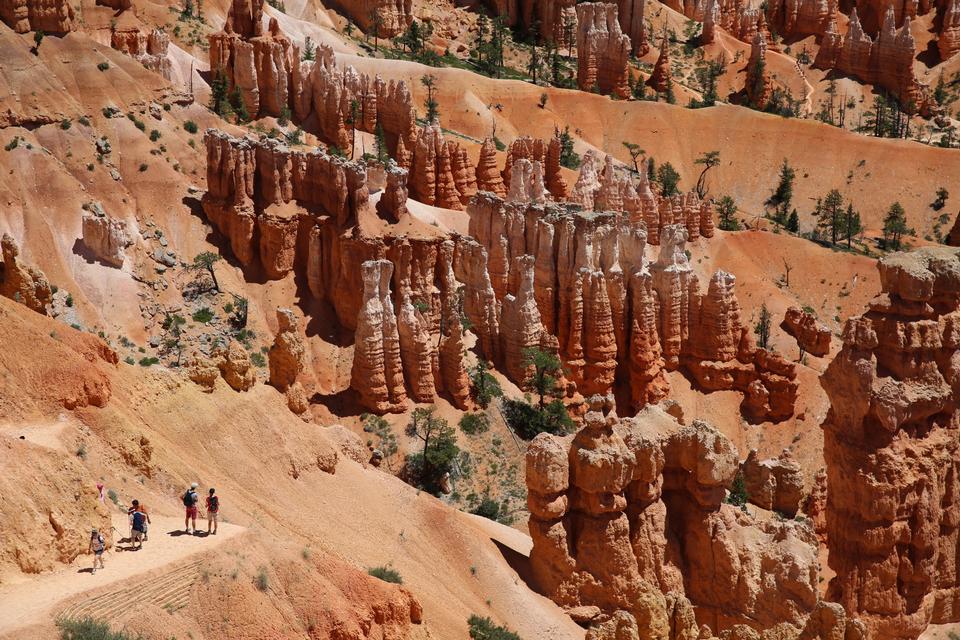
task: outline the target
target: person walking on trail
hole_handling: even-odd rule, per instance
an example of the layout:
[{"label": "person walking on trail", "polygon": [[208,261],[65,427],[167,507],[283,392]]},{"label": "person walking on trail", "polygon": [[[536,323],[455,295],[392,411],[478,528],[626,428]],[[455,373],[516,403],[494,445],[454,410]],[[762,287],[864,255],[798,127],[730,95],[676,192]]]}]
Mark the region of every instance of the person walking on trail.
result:
[{"label": "person walking on trail", "polygon": [[198,508],[197,504],[199,499],[196,490],[199,484],[194,482],[185,494],[182,499],[185,510],[185,531],[187,534],[191,533],[190,523],[192,522],[193,533],[196,534],[196,521],[198,513]]},{"label": "person walking on trail", "polygon": [[146,511],[138,508],[133,514],[132,519],[133,520],[131,541],[137,544],[137,549],[142,548],[142,543],[146,538],[147,531],[150,520],[149,516]]},{"label": "person walking on trail", "polygon": [[208,496],[206,499],[206,509],[208,524],[208,529],[207,533],[216,535],[218,524],[219,502],[219,497],[215,495],[215,489],[210,487]]},{"label": "person walking on trail", "polygon": [[127,511],[129,528],[130,528],[130,532],[128,538],[128,540],[132,541],[134,537],[134,513],[139,510],[139,501],[136,499],[134,499],[131,504]]},{"label": "person walking on trail", "polygon": [[97,528],[93,528],[91,534],[89,545],[89,550],[94,556],[92,569],[91,573],[95,573],[97,569],[98,564],[101,569],[105,568],[103,560],[103,556],[106,547],[104,538]]}]

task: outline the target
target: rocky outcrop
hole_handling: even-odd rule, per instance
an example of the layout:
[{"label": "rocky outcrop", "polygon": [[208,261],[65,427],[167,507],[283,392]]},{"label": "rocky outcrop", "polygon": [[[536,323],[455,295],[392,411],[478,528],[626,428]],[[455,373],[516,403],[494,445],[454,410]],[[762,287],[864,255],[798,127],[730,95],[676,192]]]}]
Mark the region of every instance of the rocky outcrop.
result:
[{"label": "rocky outcrop", "polygon": [[257,380],[256,371],[251,362],[247,351],[239,341],[232,338],[228,346],[218,349],[212,354],[224,380],[234,391],[246,391],[253,387]]},{"label": "rocky outcrop", "polygon": [[229,92],[238,91],[248,116],[252,118],[267,116],[279,116],[290,109],[294,70],[299,65],[300,57],[299,49],[281,32],[277,20],[271,18],[267,32],[263,31],[263,0],[234,0],[230,6],[223,30],[208,36],[210,71],[213,76],[221,74],[226,78]]},{"label": "rocky outcrop", "polygon": [[[535,164],[530,166],[530,171],[536,163],[540,163],[539,176],[539,183],[543,185],[543,191],[549,191],[550,196],[557,200],[563,200],[567,195],[567,184],[561,173],[560,164],[561,146],[559,130],[555,130],[554,136],[549,142],[524,136],[516,138],[508,148],[502,178],[505,185],[510,189],[514,188],[512,175],[514,164],[521,160],[527,160]],[[528,176],[518,183],[518,188],[531,181]],[[542,190],[538,185],[536,192]],[[494,189],[486,189],[495,193]]]},{"label": "rocky outcrop", "polygon": [[82,237],[84,245],[100,260],[115,267],[122,267],[125,256],[125,251],[133,242],[127,230],[126,222],[108,216],[99,203],[92,203],[82,215]]},{"label": "rocky outcrop", "polygon": [[628,83],[629,69],[628,63],[631,50],[630,38],[621,31],[617,11],[617,5],[605,3],[581,3],[576,6],[577,16],[578,87],[584,91],[596,91],[626,99],[630,94]]},{"label": "rocky outcrop", "polygon": [[352,368],[351,385],[359,393],[363,404],[378,413],[401,412],[406,409],[407,399],[404,383],[398,322],[394,311],[389,284],[393,271],[393,263],[387,260],[371,260],[362,263],[363,300],[357,321],[354,356]]},{"label": "rocky outcrop", "polygon": [[843,347],[820,378],[831,404],[823,427],[828,486],[826,513],[829,564],[837,576],[830,582],[829,596],[866,624],[872,638],[916,639],[929,624],[959,621],[960,577],[956,570],[960,516],[960,431],[957,360],[960,339],[960,252],[940,246],[889,255],[879,261],[881,292],[864,315],[848,319],[843,331]]},{"label": "rocky outcrop", "polygon": [[148,34],[135,27],[113,30],[111,34],[111,47],[135,58],[148,69],[157,73],[167,80],[171,79],[172,62],[168,56],[169,38],[163,29],[155,28]]},{"label": "rocky outcrop", "polygon": [[[533,268],[533,294],[544,333],[556,337],[560,357],[576,390],[583,395],[611,395],[618,384],[630,389],[634,411],[665,396],[669,387],[665,375],[668,370],[683,369],[707,390],[737,390],[744,393],[743,411],[753,420],[782,420],[792,415],[797,389],[795,366],[776,355],[753,347],[733,293],[734,277],[719,271],[704,295],[685,255],[686,227],[667,224],[660,237],[660,257],[654,265],[645,262],[646,233],[643,222],[613,213],[583,213],[568,206],[505,201],[485,192],[471,201],[469,233],[484,250],[470,249],[471,277],[460,278],[466,285],[464,310],[477,331],[482,356],[499,364],[515,382],[523,382],[523,368],[517,364],[516,354],[500,351],[497,333],[514,332],[523,324],[512,316],[507,322],[507,308]],[[613,188],[612,178],[597,185],[595,200],[602,201]],[[530,329],[523,346],[533,345],[535,329]],[[613,175],[612,163],[607,163],[607,175]]]},{"label": "rocky outcrop", "polygon": [[46,33],[61,34],[74,30],[77,26],[73,5],[67,0],[0,0],[0,21],[18,33],[25,33],[31,31],[42,31]]},{"label": "rocky outcrop", "polygon": [[771,28],[778,34],[784,37],[802,37],[812,35],[822,35],[837,12],[837,0],[776,0],[767,6],[766,16]]},{"label": "rocky outcrop", "polygon": [[871,38],[861,25],[856,8],[851,11],[848,29],[838,50],[837,45],[838,37],[835,23],[828,25],[829,36],[825,35],[825,44],[815,61],[815,67],[826,69],[833,68],[840,72],[855,76],[867,83],[879,85],[894,94],[908,112],[928,112],[930,105],[927,87],[918,82],[913,70],[913,63],[916,52],[916,45],[910,29],[910,19],[906,16],[900,29],[896,29],[896,15],[892,6],[888,6],[882,27],[876,39]]},{"label": "rocky outcrop", "polygon": [[544,40],[552,41],[560,47],[572,46],[575,42],[575,32],[577,23],[576,0],[530,0],[523,2],[512,0],[490,0],[489,4],[497,16],[503,16],[508,26],[517,27],[523,30],[539,29],[539,33]]},{"label": "rocky outcrop", "polygon": [[709,44],[715,41],[717,24],[720,18],[720,8],[717,0],[707,0],[700,37],[700,44]]},{"label": "rocky outcrop", "polygon": [[751,46],[751,52],[747,64],[747,70],[745,84],[745,91],[747,100],[750,106],[756,109],[764,109],[772,96],[773,88],[766,65],[766,40],[762,33],[758,32],[754,37]]},{"label": "rocky outcrop", "polygon": [[331,8],[345,15],[364,32],[372,35],[375,29],[378,38],[391,38],[404,32],[410,25],[413,19],[413,0],[333,0],[329,3]]},{"label": "rocky outcrop", "polygon": [[268,354],[269,362],[270,384],[286,395],[289,408],[295,413],[300,414],[308,409],[306,394],[298,379],[303,371],[305,347],[299,332],[299,324],[292,310],[278,307],[276,314],[278,325],[278,330]]},{"label": "rocky outcrop", "polygon": [[663,93],[667,91],[672,80],[672,74],[669,51],[669,42],[665,33],[661,38],[660,50],[658,58],[650,75],[646,82],[648,86],[650,86],[658,93]]},{"label": "rocky outcrop", "polygon": [[32,310],[43,315],[47,315],[47,307],[52,301],[52,289],[44,274],[40,270],[22,263],[19,257],[20,248],[9,234],[4,234],[0,243],[0,248],[3,260],[0,264],[0,295],[11,299],[26,306]]},{"label": "rocky outcrop", "polygon": [[490,192],[500,197],[506,197],[506,185],[497,164],[495,141],[491,138],[486,138],[482,144],[478,162],[475,172],[478,191],[485,191]]},{"label": "rocky outcrop", "polygon": [[[663,4],[682,14],[688,19],[703,23],[701,43],[712,42],[718,27],[741,41],[750,44],[757,32],[763,32],[766,38],[770,35],[765,22],[765,13],[745,0],[661,0]],[[774,0],[782,2],[794,2],[798,0]]]},{"label": "rocky outcrop", "polygon": [[778,458],[772,459],[760,460],[756,449],[750,451],[746,459],[740,466],[745,488],[750,502],[764,509],[772,510],[791,518],[797,514],[803,495],[803,481],[801,467],[789,451],[785,449]]},{"label": "rocky outcrop", "polygon": [[631,53],[637,57],[642,57],[649,52],[649,44],[647,40],[646,27],[644,20],[646,0],[616,0],[619,23],[631,42]]},{"label": "rocky outcrop", "polygon": [[[582,429],[571,439],[541,434],[530,443],[526,457],[529,528],[534,545],[529,558],[537,587],[565,609],[582,612],[595,607],[594,626],[608,625],[611,618],[620,619],[613,628],[636,629],[640,638],[713,638],[712,632],[697,628],[702,623],[719,632],[741,624],[760,631],[777,626],[798,633],[817,604],[817,544],[810,526],[792,521],[757,521],[722,500],[737,471],[737,450],[724,436],[702,421],[683,428],[659,409],[649,409],[633,420],[621,420],[593,411],[586,413]],[[588,637],[624,637],[599,635],[596,629]]]},{"label": "rocky outcrop", "polygon": [[408,186],[407,188],[408,171],[401,168],[391,159],[385,168],[385,174],[386,182],[384,190],[377,204],[377,211],[383,217],[392,222],[399,222],[407,213]]},{"label": "rocky outcrop", "polygon": [[[293,116],[325,141],[347,152],[352,146],[351,127],[374,135],[380,126],[389,153],[404,169],[411,169],[405,150],[412,150],[417,137],[414,106],[409,88],[404,81],[385,81],[379,76],[372,77],[358,72],[350,66],[341,69],[336,66],[332,49],[322,44],[315,50],[316,61],[295,61],[291,76]],[[359,111],[357,119],[351,117],[351,104]]]},{"label": "rocky outcrop", "polygon": [[794,337],[802,350],[816,356],[821,357],[828,355],[830,348],[832,335],[830,329],[818,321],[814,314],[803,310],[795,306],[791,306],[787,310],[780,326],[789,334]]},{"label": "rocky outcrop", "polygon": [[[466,153],[459,143],[452,140],[445,140],[439,121],[435,121],[419,130],[414,147],[410,183],[410,193],[413,198],[426,204],[451,209],[462,210],[465,204],[476,191],[477,183],[472,165],[465,164]],[[455,163],[462,177],[458,180],[454,168]]]},{"label": "rocky outcrop", "polygon": [[583,156],[580,173],[569,199],[587,210],[623,212],[632,222],[643,223],[647,230],[649,244],[659,245],[663,228],[672,225],[681,225],[685,227],[688,239],[695,240],[702,236],[708,238],[714,235],[712,203],[708,200],[701,200],[694,192],[665,198],[656,195],[651,188],[647,174],[647,161],[643,160],[639,165],[638,182],[634,184],[632,174],[616,164],[611,156],[606,156],[602,169],[598,167],[600,161],[596,153],[592,149]]},{"label": "rocky outcrop", "polygon": [[960,51],[960,0],[949,0],[944,3],[944,8],[941,26],[937,41],[937,45],[940,55],[941,61],[946,61],[958,51]]}]

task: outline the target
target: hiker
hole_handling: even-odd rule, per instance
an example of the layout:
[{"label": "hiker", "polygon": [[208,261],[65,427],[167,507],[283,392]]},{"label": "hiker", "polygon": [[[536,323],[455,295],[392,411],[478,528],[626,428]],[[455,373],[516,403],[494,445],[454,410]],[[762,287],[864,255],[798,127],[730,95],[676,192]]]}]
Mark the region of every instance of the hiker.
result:
[{"label": "hiker", "polygon": [[193,482],[189,490],[184,495],[182,499],[185,510],[185,531],[187,534],[191,533],[190,522],[192,521],[193,534],[196,534],[196,522],[198,511],[197,502],[198,504],[198,496],[196,490],[199,483]]},{"label": "hiker", "polygon": [[96,573],[98,562],[101,569],[105,568],[103,560],[103,556],[105,549],[105,540],[103,536],[97,528],[93,528],[91,534],[89,545],[89,551],[94,554],[93,566],[91,573]]},{"label": "hiker", "polygon": [[147,529],[150,522],[149,515],[139,507],[132,515],[132,530],[131,541],[137,543],[137,549],[142,548],[142,543],[146,538]]},{"label": "hiker", "polygon": [[139,508],[139,501],[136,499],[134,499],[131,504],[127,511],[128,519],[128,523],[130,531],[128,538],[129,541],[132,541],[134,537],[134,514]]},{"label": "hiker", "polygon": [[207,533],[216,535],[218,523],[219,501],[219,497],[215,495],[215,489],[210,487],[208,496],[206,499],[206,509],[208,524],[208,529]]}]

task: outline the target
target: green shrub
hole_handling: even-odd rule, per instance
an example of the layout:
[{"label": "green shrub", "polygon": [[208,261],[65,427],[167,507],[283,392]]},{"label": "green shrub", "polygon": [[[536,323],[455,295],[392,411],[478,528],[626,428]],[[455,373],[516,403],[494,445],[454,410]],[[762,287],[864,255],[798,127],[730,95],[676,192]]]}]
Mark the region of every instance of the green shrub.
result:
[{"label": "green shrub", "polygon": [[260,353],[252,353],[250,356],[251,363],[260,368],[265,367],[267,363],[265,357]]},{"label": "green shrub", "polygon": [[482,618],[474,614],[468,619],[469,635],[472,640],[521,640],[520,636],[505,627],[495,624],[490,618],[486,617]]},{"label": "green shrub", "polygon": [[123,631],[111,631],[108,622],[88,618],[79,619],[61,619],[56,623],[60,631],[60,640],[140,640],[143,636],[133,636]]},{"label": "green shrub", "polygon": [[214,312],[207,307],[202,307],[202,308],[194,312],[191,318],[196,322],[204,324],[209,323],[214,317]]},{"label": "green shrub", "polygon": [[161,136],[160,132],[158,130],[154,129],[150,131],[149,137],[152,142],[156,142]]},{"label": "green shrub", "polygon": [[142,367],[148,367],[159,363],[159,359],[156,357],[144,357],[139,360],[139,365]]},{"label": "green shrub", "polygon": [[110,66],[108,61],[104,61],[99,63],[98,62],[97,68],[102,72],[108,70]]},{"label": "green shrub", "polygon": [[469,435],[475,435],[485,433],[489,428],[489,419],[487,415],[483,413],[478,412],[474,413],[465,413],[461,418],[459,424],[461,431]]},{"label": "green shrub", "polygon": [[118,504],[118,495],[115,490],[111,489],[108,489],[107,494],[107,496],[115,505]]},{"label": "green shrub", "polygon": [[401,575],[394,569],[384,566],[379,566],[368,569],[368,574],[383,581],[396,584],[404,584]]},{"label": "green shrub", "polygon": [[131,356],[127,356],[124,360],[127,364],[132,365],[136,364],[136,360]]},{"label": "green shrub", "polygon": [[89,119],[85,116],[80,116],[82,117],[78,118],[78,122],[80,125],[89,127],[90,123]]},{"label": "green shrub", "polygon": [[72,297],[72,294],[68,294],[65,303],[68,307],[73,307],[74,301]]},{"label": "green shrub", "polygon": [[63,130],[67,130],[71,128],[72,124],[72,122],[68,119],[63,119],[60,124],[60,128]]},{"label": "green shrub", "polygon": [[184,123],[183,128],[188,132],[192,134],[196,134],[198,130],[198,126],[193,120],[189,120]]},{"label": "green shrub", "polygon": [[498,522],[501,514],[501,504],[486,494],[481,501],[470,513]]},{"label": "green shrub", "polygon": [[545,404],[542,410],[537,407],[519,399],[505,399],[503,403],[503,415],[510,428],[520,437],[525,440],[530,440],[542,432],[560,435],[568,433],[572,430],[573,424],[562,402],[558,399]]},{"label": "green shrub", "polygon": [[148,164],[146,163],[141,163],[139,166],[139,171],[142,172],[146,172],[148,168]]},{"label": "green shrub", "polygon": [[749,500],[749,496],[745,485],[745,481],[742,473],[738,471],[730,488],[729,493],[726,499],[727,503],[744,508]]}]

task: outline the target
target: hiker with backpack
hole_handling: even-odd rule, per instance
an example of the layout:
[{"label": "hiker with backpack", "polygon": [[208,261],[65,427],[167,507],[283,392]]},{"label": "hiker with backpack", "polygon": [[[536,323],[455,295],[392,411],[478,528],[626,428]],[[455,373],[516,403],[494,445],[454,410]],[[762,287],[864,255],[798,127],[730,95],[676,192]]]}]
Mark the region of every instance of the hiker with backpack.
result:
[{"label": "hiker with backpack", "polygon": [[105,568],[103,560],[103,556],[106,546],[104,537],[97,528],[93,528],[91,534],[89,545],[89,550],[94,556],[92,569],[91,573],[96,573],[98,563],[101,569]]},{"label": "hiker with backpack", "polygon": [[148,514],[138,506],[137,510],[132,514],[132,531],[131,542],[137,543],[137,549],[142,548],[142,543],[146,538],[147,530],[150,519]]},{"label": "hiker with backpack", "polygon": [[219,497],[215,495],[215,489],[210,487],[208,496],[206,499],[206,508],[208,524],[208,529],[207,533],[216,535],[218,523],[219,503]]},{"label": "hiker with backpack", "polygon": [[191,533],[191,529],[190,524],[192,519],[193,534],[196,534],[196,521],[198,513],[198,509],[197,505],[199,499],[196,490],[199,484],[194,482],[184,495],[182,499],[185,510],[185,531],[187,534]]}]

